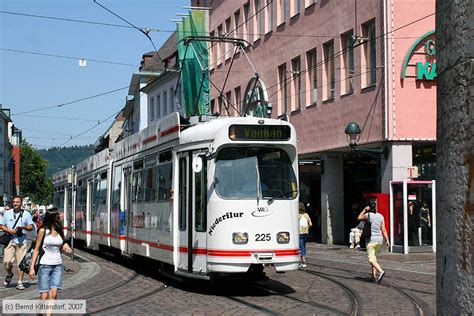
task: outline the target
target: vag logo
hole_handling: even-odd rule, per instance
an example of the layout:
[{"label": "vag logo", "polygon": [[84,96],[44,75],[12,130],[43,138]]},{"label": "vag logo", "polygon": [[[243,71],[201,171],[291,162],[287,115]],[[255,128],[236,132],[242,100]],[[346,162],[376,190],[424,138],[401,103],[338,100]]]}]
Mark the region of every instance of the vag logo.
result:
[{"label": "vag logo", "polygon": [[256,210],[252,212],[252,216],[257,217],[263,217],[271,215],[271,212],[268,207],[257,207],[257,210]]}]

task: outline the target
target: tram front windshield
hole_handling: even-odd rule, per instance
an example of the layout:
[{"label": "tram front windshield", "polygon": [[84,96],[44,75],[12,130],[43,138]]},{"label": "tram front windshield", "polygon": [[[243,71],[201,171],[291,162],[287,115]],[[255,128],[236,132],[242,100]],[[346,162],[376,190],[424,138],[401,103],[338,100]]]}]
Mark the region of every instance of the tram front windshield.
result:
[{"label": "tram front windshield", "polygon": [[228,199],[255,199],[260,198],[267,199],[294,199],[297,195],[297,183],[295,174],[290,160],[286,152],[281,149],[275,148],[251,148],[235,147],[233,148],[225,148],[220,151],[216,158],[216,165],[214,183],[216,192],[221,198]]}]

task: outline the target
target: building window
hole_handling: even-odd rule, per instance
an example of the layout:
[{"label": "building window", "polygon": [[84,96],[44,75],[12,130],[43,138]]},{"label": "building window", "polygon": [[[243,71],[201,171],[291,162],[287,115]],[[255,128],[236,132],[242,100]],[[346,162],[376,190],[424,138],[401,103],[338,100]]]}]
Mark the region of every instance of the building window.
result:
[{"label": "building window", "polygon": [[243,38],[243,35],[240,33],[238,33],[238,30],[240,26],[240,10],[237,10],[234,14],[234,35],[232,36],[239,38]]},{"label": "building window", "polygon": [[159,118],[161,117],[162,110],[161,112],[161,97],[159,94],[156,97],[157,111],[156,115],[158,119]]},{"label": "building window", "polygon": [[264,10],[262,10],[262,1],[264,0],[255,0],[254,3],[255,10],[254,37],[254,41],[258,40],[262,36],[264,35]]},{"label": "building window", "polygon": [[277,21],[278,25],[280,25],[284,23],[287,15],[287,3],[286,5],[287,0],[278,0],[277,5]]},{"label": "building window", "polygon": [[266,20],[265,18],[266,24],[266,28],[265,26],[266,32],[264,33],[268,33],[273,30],[274,26],[274,0],[267,0],[266,3]]},{"label": "building window", "polygon": [[235,111],[232,104],[231,103],[231,91],[229,91],[225,93],[225,103],[227,106],[226,115],[229,116],[234,116],[235,112]]},{"label": "building window", "polygon": [[181,90],[182,88],[180,83],[178,83],[177,88],[177,110],[178,110],[183,107],[182,100],[182,92]]},{"label": "building window", "polygon": [[299,55],[298,57],[294,58],[291,63],[292,65],[292,88],[291,92],[292,98],[291,96],[292,104],[292,110],[299,110],[301,107],[301,63]]},{"label": "building window", "polygon": [[168,100],[167,91],[164,91],[163,94],[163,116],[167,114],[168,112]]},{"label": "building window", "polygon": [[353,30],[345,33],[341,36],[341,45],[343,49],[342,53],[342,57],[341,78],[344,78],[341,82],[341,90],[346,94],[353,92],[354,86],[353,88],[354,80],[354,54],[353,43],[354,45]]},{"label": "building window", "polygon": [[212,99],[211,102],[210,107],[211,105],[211,114],[215,114],[216,113],[215,104],[215,99]]},{"label": "building window", "polygon": [[280,114],[285,114],[288,112],[288,108],[287,97],[288,97],[287,90],[287,78],[286,63],[281,65],[278,68],[278,77],[279,75],[278,82],[279,83],[278,98],[279,104]]},{"label": "building window", "polygon": [[151,97],[149,100],[149,121],[153,121],[155,116],[155,112],[154,109],[155,111],[154,97]]},{"label": "building window", "polygon": [[324,99],[326,100],[334,98],[335,93],[335,89],[334,56],[334,41],[332,40],[323,45],[324,56],[325,76],[325,81],[323,82],[325,87],[324,92]]},{"label": "building window", "polygon": [[241,91],[240,86],[234,89],[234,104],[236,108],[238,111],[237,116],[240,112],[241,115],[242,113],[243,107],[241,103]]},{"label": "building window", "polygon": [[[217,45],[217,65],[221,64],[222,62],[222,56],[224,53],[225,48],[223,42],[218,42]],[[223,35],[223,28],[221,24],[217,29],[217,36],[222,37]]]},{"label": "building window", "polygon": [[174,108],[175,101],[174,103],[175,98],[174,95],[174,89],[172,88],[169,89],[170,103],[170,111],[169,111],[170,113],[175,111],[175,106]]},{"label": "building window", "polygon": [[225,107],[224,102],[225,102],[224,99],[224,95],[223,97],[222,95],[218,97],[218,113],[219,115],[223,115],[224,112],[223,111]]},{"label": "building window", "polygon": [[318,89],[317,84],[317,61],[316,48],[306,53],[307,66],[308,72],[307,70],[306,89],[306,105],[308,106],[313,105],[317,103],[317,93]]},{"label": "building window", "polygon": [[363,86],[366,87],[376,84],[376,52],[375,29],[375,20],[372,20],[362,25],[362,36],[366,39],[364,43],[362,51],[363,58],[362,63],[364,67],[362,76],[363,82]]},{"label": "building window", "polygon": [[300,0],[290,0],[290,13],[291,17],[292,17],[300,13]]},{"label": "building window", "polygon": [[[216,57],[217,52],[215,43],[211,43],[210,48],[210,53],[209,55],[210,59],[209,64],[210,62],[210,69],[213,69],[217,59],[217,55]],[[209,33],[211,37],[215,37],[215,32],[213,31]]]},{"label": "building window", "polygon": [[[232,45],[231,43],[225,43],[225,60],[230,59],[231,55],[231,51]],[[231,18],[228,18],[225,22],[225,27],[226,37],[228,37],[230,36],[231,28]]]},{"label": "building window", "polygon": [[249,19],[250,7],[249,3],[246,3],[243,7],[243,11],[244,17],[243,15],[244,20],[242,24],[243,28],[242,30],[243,32],[242,36],[244,40],[248,42],[249,40],[249,29],[248,25]]}]

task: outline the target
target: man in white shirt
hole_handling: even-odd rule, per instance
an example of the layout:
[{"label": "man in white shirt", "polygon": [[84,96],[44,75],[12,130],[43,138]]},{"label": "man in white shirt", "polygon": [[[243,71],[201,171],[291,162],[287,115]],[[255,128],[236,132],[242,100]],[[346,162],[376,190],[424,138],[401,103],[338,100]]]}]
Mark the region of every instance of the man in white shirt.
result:
[{"label": "man in white shirt", "polygon": [[[13,209],[9,210],[5,213],[1,223],[0,224],[0,229],[11,235],[11,241],[5,246],[4,253],[4,263],[7,273],[4,283],[5,288],[9,285],[13,276],[13,263],[16,258],[17,267],[27,251],[26,235],[26,231],[33,231],[33,222],[30,213],[21,208],[23,200],[21,196],[15,196],[13,199]],[[18,277],[17,290],[24,290],[23,281],[24,272],[18,268]]]}]

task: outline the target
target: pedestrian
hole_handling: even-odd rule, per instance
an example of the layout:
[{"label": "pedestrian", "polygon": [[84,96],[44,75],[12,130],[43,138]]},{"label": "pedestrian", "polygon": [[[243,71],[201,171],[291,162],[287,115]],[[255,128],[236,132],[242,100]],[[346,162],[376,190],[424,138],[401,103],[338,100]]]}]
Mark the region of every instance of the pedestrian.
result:
[{"label": "pedestrian", "polygon": [[[7,204],[0,210],[0,223],[4,222],[3,221],[4,213],[9,209]],[[3,259],[3,254],[5,246],[5,245],[0,243],[0,258]]]},{"label": "pedestrian", "polygon": [[427,245],[428,241],[428,232],[431,225],[430,209],[427,206],[427,205],[426,201],[423,201],[422,206],[420,209],[420,225],[422,229],[422,239],[423,245]]},{"label": "pedestrian", "polygon": [[[21,208],[23,200],[22,196],[15,196],[13,199],[13,209],[7,211],[4,215],[0,228],[5,232],[11,235],[11,239],[5,247],[4,252],[4,265],[7,272],[4,282],[5,287],[9,286],[13,276],[13,263],[16,258],[17,266],[18,266],[23,258],[28,248],[26,240],[26,234],[24,231],[33,231],[33,224],[31,214]],[[18,280],[16,288],[19,290],[25,290],[23,283],[24,272],[18,268]]]},{"label": "pedestrian", "polygon": [[65,241],[65,237],[62,228],[59,212],[57,207],[46,211],[42,226],[39,230],[31,262],[29,274],[30,279],[34,279],[36,273],[34,265],[39,254],[41,244],[44,252],[39,262],[38,277],[38,287],[41,300],[56,299],[59,291],[62,287],[63,261],[62,263],[61,251],[71,252],[72,250]]},{"label": "pedestrian", "polygon": [[[383,239],[385,238],[387,247],[390,247],[390,244],[385,226],[384,217],[379,213],[377,213],[376,206],[374,202],[370,202],[369,206],[365,207],[359,215],[357,220],[364,221],[367,226],[369,222],[371,226],[371,236],[367,238],[366,242],[366,246],[368,258],[370,264],[372,269],[372,273],[374,280],[379,284],[385,274],[384,270],[381,267],[377,261],[376,255],[380,252],[383,244]],[[377,278],[377,272],[379,273]]]},{"label": "pedestrian", "polygon": [[418,237],[418,223],[417,218],[419,217],[417,205],[412,201],[408,201],[408,233],[409,245],[412,246],[419,246]]},{"label": "pedestrian", "polygon": [[301,201],[299,204],[299,244],[301,261],[299,267],[302,268],[307,268],[305,256],[306,258],[306,241],[309,234],[309,229],[312,225],[311,219],[310,218],[306,211],[304,204]]}]

